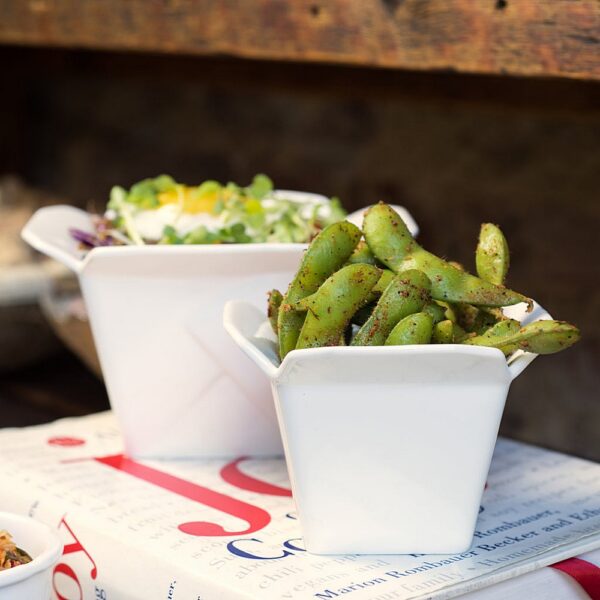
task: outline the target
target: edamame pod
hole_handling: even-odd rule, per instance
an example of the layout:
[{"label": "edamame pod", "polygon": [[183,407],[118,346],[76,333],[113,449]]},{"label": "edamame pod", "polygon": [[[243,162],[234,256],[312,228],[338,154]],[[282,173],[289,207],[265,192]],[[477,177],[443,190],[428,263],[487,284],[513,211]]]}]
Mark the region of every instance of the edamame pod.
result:
[{"label": "edamame pod", "polygon": [[364,240],[361,240],[358,244],[354,251],[351,255],[348,260],[348,264],[369,264],[377,266],[377,262],[375,257],[370,250],[368,246]]},{"label": "edamame pod", "polygon": [[328,226],[314,239],[304,255],[299,269],[294,279],[291,283],[282,301],[278,316],[279,353],[282,361],[287,353],[296,347],[299,334],[305,319],[305,315],[294,310],[293,305],[303,298],[316,292],[324,281],[339,269],[348,259],[356,247],[361,237],[361,232],[356,226],[344,220]]},{"label": "edamame pod", "polygon": [[478,243],[476,250],[476,268],[478,276],[482,279],[496,285],[503,285],[509,268],[509,251],[507,242],[502,232],[498,226],[490,223],[485,223],[481,225]]},{"label": "edamame pod", "polygon": [[537,321],[521,327],[517,321],[507,320],[499,323],[482,335],[467,340],[465,344],[479,345],[498,348],[507,356],[518,349],[539,354],[549,354],[557,352],[574,344],[581,338],[578,328],[564,321],[548,320]]},{"label": "edamame pod", "polygon": [[441,344],[452,344],[454,341],[454,323],[450,320],[443,320],[433,326],[431,339],[432,343]]},{"label": "edamame pod", "polygon": [[303,312],[307,311],[310,304],[314,299],[316,292],[299,300],[291,306],[295,311]]},{"label": "edamame pod", "polygon": [[470,304],[486,306],[506,306],[526,302],[531,305],[531,300],[516,292],[490,283],[454,267],[444,260],[424,250],[413,238],[399,215],[388,205],[381,203],[370,208],[365,215],[363,226],[363,233],[370,248],[376,258],[398,274],[411,268],[423,271],[431,281],[433,299],[451,302],[464,302]]},{"label": "edamame pod", "polygon": [[[365,304],[369,304],[377,300],[395,276],[393,272],[388,269],[382,269],[380,278],[365,301]],[[293,305],[294,310],[302,311],[306,311],[314,298],[315,294],[311,294],[311,295],[301,299]],[[352,264],[369,264],[367,263],[349,263]]]},{"label": "edamame pod", "polygon": [[395,276],[385,289],[381,296],[370,317],[357,333],[354,338],[351,345],[368,345],[375,346],[384,345],[385,341],[396,324],[403,318],[421,310],[430,299],[430,293],[431,283],[425,274],[417,270],[409,270]]},{"label": "edamame pod", "polygon": [[[558,352],[576,343],[581,337],[579,329],[573,325],[564,321],[550,320],[541,320],[522,327],[519,334],[520,338],[516,343],[519,349],[538,354],[550,354]],[[500,348],[506,353],[512,353],[510,344]]]},{"label": "edamame pod", "polygon": [[515,334],[518,333],[521,327],[518,321],[511,319],[506,319],[495,324],[481,334],[471,338],[465,342],[466,344],[496,347],[502,340],[509,338]]},{"label": "edamame pod", "polygon": [[428,344],[431,340],[433,325],[433,319],[431,315],[425,312],[419,312],[408,316],[399,321],[392,330],[385,342],[385,345],[399,345],[422,344]]},{"label": "edamame pod", "polygon": [[274,289],[268,292],[268,308],[267,312],[270,323],[274,333],[278,333],[277,325],[279,308],[281,304],[283,297],[280,291],[276,289]]},{"label": "edamame pod", "polygon": [[434,325],[446,319],[446,314],[445,309],[441,305],[434,301],[430,301],[423,307],[422,311],[428,314],[432,317],[433,323]]},{"label": "edamame pod", "polygon": [[504,314],[500,308],[484,307],[480,307],[479,312],[475,320],[472,331],[478,334],[482,334],[497,323],[508,319]]},{"label": "edamame pod", "polygon": [[444,309],[445,318],[455,323],[457,322],[457,315],[455,310],[455,306],[447,302],[443,301],[436,300],[435,302]]},{"label": "edamame pod", "polygon": [[466,271],[466,270],[463,264],[457,261],[448,261],[449,264],[454,267],[461,271]]},{"label": "edamame pod", "polygon": [[395,273],[388,269],[384,268],[381,273],[381,277],[377,283],[373,288],[366,302],[366,303],[370,303],[374,302],[378,299],[395,276]]},{"label": "edamame pod", "polygon": [[469,333],[483,334],[483,333],[500,321],[506,320],[507,317],[503,314],[502,309],[491,307],[477,307],[463,303],[454,304],[455,311],[457,316],[457,323]]},{"label": "edamame pod", "polygon": [[347,265],[332,275],[322,284],[310,303],[305,320],[299,335],[297,345],[298,349],[340,345],[341,337],[352,317],[359,307],[363,305],[372,288],[380,277],[381,271],[372,265],[362,264]]},{"label": "edamame pod", "polygon": [[396,275],[394,272],[388,269],[381,269],[381,277],[375,285],[372,290],[374,294],[381,295],[392,281]]}]

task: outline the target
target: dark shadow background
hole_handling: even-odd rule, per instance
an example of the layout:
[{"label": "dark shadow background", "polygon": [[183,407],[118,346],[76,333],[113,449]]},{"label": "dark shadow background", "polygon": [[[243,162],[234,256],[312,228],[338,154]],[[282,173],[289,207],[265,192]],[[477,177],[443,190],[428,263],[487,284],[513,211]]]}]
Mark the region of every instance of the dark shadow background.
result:
[{"label": "dark shadow background", "polygon": [[[15,48],[0,48],[0,62],[6,69],[0,101],[0,173],[15,173],[32,185],[64,197],[77,204],[101,210],[113,183],[128,186],[139,179],[164,172],[191,184],[210,178],[247,183],[256,172],[267,172],[279,187],[338,195],[349,210],[380,200],[406,205],[421,227],[421,240],[428,249],[474,268],[473,255],[480,222],[491,221],[503,227],[513,254],[508,285],[537,299],[556,318],[572,321],[582,328],[583,342],[563,354],[539,358],[512,386],[502,427],[504,435],[599,460],[600,392],[600,307],[599,268],[600,84],[586,82],[484,77],[443,73],[433,74],[232,60]],[[65,378],[80,367],[67,360]]]}]

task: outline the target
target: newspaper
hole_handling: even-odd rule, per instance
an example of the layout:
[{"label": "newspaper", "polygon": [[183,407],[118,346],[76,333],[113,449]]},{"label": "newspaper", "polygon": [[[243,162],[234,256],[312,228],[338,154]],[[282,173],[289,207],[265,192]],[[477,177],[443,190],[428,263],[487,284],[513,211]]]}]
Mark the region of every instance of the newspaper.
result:
[{"label": "newspaper", "polygon": [[[294,599],[407,600],[417,598],[450,598],[600,547],[600,465],[505,439],[498,440],[471,550],[457,555],[316,556],[304,551],[284,462],[280,459],[254,459],[186,461],[134,461],[124,456],[121,435],[111,412],[29,428],[0,430],[0,509],[30,514],[59,529],[65,543],[65,551],[53,574],[55,598],[92,600],[143,599],[189,600]],[[348,523],[348,527],[360,527],[360,523]]]},{"label": "newspaper", "polygon": [[503,581],[491,586],[478,589],[460,596],[460,600],[505,600],[509,599],[522,600],[593,600],[599,598],[598,592],[600,584],[600,549],[554,564],[561,568],[545,567]]}]

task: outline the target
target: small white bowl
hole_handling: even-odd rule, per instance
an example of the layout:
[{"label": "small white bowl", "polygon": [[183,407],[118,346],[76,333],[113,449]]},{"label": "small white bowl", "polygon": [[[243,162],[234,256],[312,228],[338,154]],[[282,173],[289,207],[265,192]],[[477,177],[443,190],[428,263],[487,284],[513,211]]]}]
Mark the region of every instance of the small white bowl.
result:
[{"label": "small white bowl", "polygon": [[[297,269],[306,245],[269,243],[206,245],[159,245],[100,247],[83,253],[69,234],[69,227],[93,232],[91,214],[71,206],[53,206],[39,209],[23,229],[22,236],[31,246],[63,263],[78,275],[111,404],[122,428],[127,454],[141,458],[219,457],[244,455],[269,456],[282,455],[282,445],[267,380],[235,346],[221,328],[224,302],[233,297],[241,298],[261,308],[266,307],[267,291],[274,287],[285,290]],[[311,202],[327,200],[322,196],[299,192],[280,192],[295,201]],[[397,207],[414,236],[418,227],[404,208]],[[361,222],[364,209],[349,216]]]},{"label": "small white bowl", "polygon": [[[461,553],[470,547],[480,503],[510,383],[537,355],[518,351],[509,363],[498,349],[464,345],[433,345],[317,348],[291,351],[280,365],[271,328],[261,311],[246,303],[233,300],[224,307],[224,326],[235,342],[260,367],[271,382],[292,488],[307,551],[318,554]],[[510,317],[525,321],[551,318],[539,305],[527,316],[524,305],[510,308]]]},{"label": "small white bowl", "polygon": [[0,511],[0,530],[4,529],[10,533],[17,546],[29,554],[33,558],[30,563],[11,568],[0,572],[0,600],[46,600],[50,598],[51,592],[52,569],[62,554],[63,544],[57,532],[46,525],[31,518]]}]

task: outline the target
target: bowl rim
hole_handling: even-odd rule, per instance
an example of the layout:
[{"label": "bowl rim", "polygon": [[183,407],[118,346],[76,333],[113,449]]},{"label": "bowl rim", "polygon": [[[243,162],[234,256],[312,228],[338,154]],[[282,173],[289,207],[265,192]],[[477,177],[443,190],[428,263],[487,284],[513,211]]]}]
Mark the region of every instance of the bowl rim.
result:
[{"label": "bowl rim", "polygon": [[31,577],[51,567],[58,559],[61,555],[63,550],[63,543],[59,536],[58,532],[54,530],[47,525],[30,517],[17,514],[5,511],[0,511],[0,523],[4,529],[10,533],[11,523],[19,523],[25,525],[31,529],[37,530],[36,536],[43,537],[46,542],[44,550],[29,563],[8,569],[0,572],[0,589],[7,587]]},{"label": "bowl rim", "polygon": [[[77,274],[81,274],[87,265],[96,258],[141,256],[148,257],[162,256],[235,255],[251,251],[278,255],[293,254],[306,249],[309,243],[256,242],[223,244],[183,244],[179,245],[155,244],[95,247],[85,251],[76,250],[74,246],[75,242],[68,232],[70,226],[85,229],[93,215],[87,211],[70,205],[60,204],[40,208],[33,214],[21,232],[21,237],[33,248],[59,261]],[[402,217],[415,237],[420,229],[411,214],[404,206],[391,205]],[[298,203],[302,197],[311,202],[315,202],[317,198],[331,200],[325,196],[309,192],[289,190],[275,190],[275,193],[296,195]],[[344,220],[362,219],[362,215],[370,207],[366,206],[347,214]]]}]

